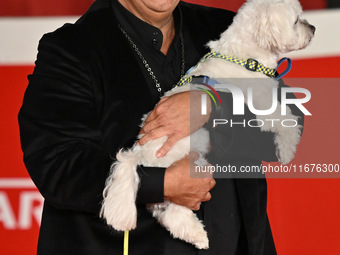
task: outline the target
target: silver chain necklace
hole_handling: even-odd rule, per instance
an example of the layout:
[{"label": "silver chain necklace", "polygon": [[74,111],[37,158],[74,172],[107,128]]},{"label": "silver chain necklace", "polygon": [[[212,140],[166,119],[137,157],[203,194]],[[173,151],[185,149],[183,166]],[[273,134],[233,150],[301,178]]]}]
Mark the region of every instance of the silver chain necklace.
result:
[{"label": "silver chain necklace", "polygon": [[[157,90],[160,94],[162,94],[162,90],[161,85],[151,68],[150,66],[136,45],[125,30],[118,24],[118,26],[121,31],[124,35],[135,51],[136,53],[142,61],[143,64],[146,69],[154,82]],[[180,33],[179,36],[180,36],[181,50],[181,78],[185,73],[185,56],[184,39],[182,33]]]}]

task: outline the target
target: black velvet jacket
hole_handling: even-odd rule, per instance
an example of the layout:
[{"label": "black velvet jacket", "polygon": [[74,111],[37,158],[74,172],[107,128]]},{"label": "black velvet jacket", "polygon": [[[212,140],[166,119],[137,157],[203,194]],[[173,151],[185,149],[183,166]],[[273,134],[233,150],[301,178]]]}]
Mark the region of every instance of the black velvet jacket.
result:
[{"label": "black velvet jacket", "polygon": [[[44,35],[39,44],[39,51],[34,72],[29,78],[29,84],[19,116],[22,146],[26,166],[33,180],[44,197],[45,201],[37,254],[90,254],[122,254],[123,244],[123,233],[118,233],[111,229],[98,217],[104,184],[115,155],[120,148],[132,146],[139,131],[139,126],[142,115],[152,109],[159,99],[148,87],[133,52],[119,29],[108,0],[97,0],[85,15],[74,24],[66,24],[55,32]],[[266,214],[266,184],[264,179],[236,181],[226,179],[218,181],[212,192],[213,199],[204,205],[199,215],[204,220],[210,239],[211,250],[198,252],[200,254],[236,254],[237,246],[240,254],[276,254]],[[130,255],[146,254],[150,255],[171,254],[197,254],[196,250],[190,245],[178,240],[174,240],[164,228],[160,226],[146,209],[144,203],[161,202],[163,198],[163,171],[148,169],[142,179],[141,190],[138,194],[139,203],[138,212],[138,228],[130,233]],[[200,54],[192,63],[187,63],[187,69],[198,61],[208,51],[204,45],[210,40],[215,39],[231,24],[234,13],[226,11],[189,4],[181,2],[180,7],[182,12],[185,47],[195,47]],[[256,143],[241,135],[244,143],[253,143],[248,148],[257,155],[258,163],[262,160]],[[269,136],[267,142],[269,150],[274,149]],[[243,153],[236,149],[235,153]]]}]

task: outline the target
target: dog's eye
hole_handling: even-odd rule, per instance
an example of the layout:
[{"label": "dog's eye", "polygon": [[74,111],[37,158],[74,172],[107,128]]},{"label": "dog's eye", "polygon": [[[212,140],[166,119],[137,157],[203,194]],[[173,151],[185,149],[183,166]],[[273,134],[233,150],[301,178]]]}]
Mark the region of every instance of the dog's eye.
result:
[{"label": "dog's eye", "polygon": [[294,24],[295,25],[298,23],[299,19],[296,19],[296,20]]}]

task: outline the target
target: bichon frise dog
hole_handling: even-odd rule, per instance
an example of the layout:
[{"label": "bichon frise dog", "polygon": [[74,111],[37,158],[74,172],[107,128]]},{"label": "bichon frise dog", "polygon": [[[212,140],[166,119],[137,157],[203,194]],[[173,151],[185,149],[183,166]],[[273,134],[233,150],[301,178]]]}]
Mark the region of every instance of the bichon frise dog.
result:
[{"label": "bichon frise dog", "polygon": [[[252,95],[253,105],[256,109],[268,109],[272,102],[272,89],[277,88],[278,83],[274,76],[270,77],[256,69],[275,70],[279,56],[288,52],[305,48],[314,36],[315,28],[306,21],[301,19],[302,9],[298,0],[248,0],[240,9],[233,22],[217,41],[208,42],[211,52],[185,76],[184,80],[189,77],[203,75],[218,80],[222,78],[267,78],[261,80],[261,84]],[[137,211],[135,203],[139,182],[139,177],[136,170],[138,165],[161,167],[168,167],[174,162],[181,159],[191,151],[197,151],[203,156],[208,152],[209,144],[209,132],[203,128],[191,135],[191,144],[190,137],[186,137],[176,143],[170,151],[162,158],[156,158],[156,153],[168,137],[163,137],[150,141],[143,146],[136,144],[130,149],[126,151],[120,151],[117,155],[117,161],[113,163],[103,194],[104,198],[101,211],[101,216],[106,219],[107,224],[117,230],[124,231],[136,228],[137,222]],[[202,223],[191,210],[167,201],[163,203],[148,205],[148,207],[159,222],[170,231],[173,236],[192,244],[201,249],[206,249],[210,246],[207,234]],[[278,159],[282,163],[287,163],[293,159],[300,136],[300,125],[293,128],[283,128],[278,125],[270,125],[266,124],[261,127],[261,131],[270,131],[274,133]],[[174,88],[164,95],[168,96],[195,88],[194,84]],[[226,60],[231,57],[246,62],[246,67]],[[246,98],[249,84],[236,84],[243,92]],[[283,119],[278,110],[269,115],[273,119]],[[287,115],[290,119],[297,120],[296,116],[292,115],[290,110],[287,106]],[[202,157],[200,165],[208,163]],[[260,121],[264,116],[256,116]],[[254,62],[251,68],[249,60]],[[196,89],[200,86],[196,84]]]}]

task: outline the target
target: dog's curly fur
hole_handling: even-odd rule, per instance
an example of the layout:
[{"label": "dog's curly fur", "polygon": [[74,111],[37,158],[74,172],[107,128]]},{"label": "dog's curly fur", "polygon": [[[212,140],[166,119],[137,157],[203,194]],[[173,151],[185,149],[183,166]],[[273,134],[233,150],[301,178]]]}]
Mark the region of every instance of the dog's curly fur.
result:
[{"label": "dog's curly fur", "polygon": [[[315,28],[306,21],[300,19],[302,9],[298,0],[248,0],[240,9],[229,28],[222,34],[219,40],[209,42],[208,45],[213,51],[243,59],[253,58],[267,67],[274,69],[277,65],[278,58],[284,53],[305,48],[314,36]],[[120,151],[117,155],[117,161],[113,163],[110,175],[107,179],[101,213],[102,217],[106,219],[107,223],[115,229],[124,231],[136,228],[137,224],[137,211],[135,203],[139,182],[139,177],[136,170],[138,165],[161,167],[168,167],[174,162],[181,159],[191,151],[197,151],[203,156],[208,152],[209,144],[209,135],[207,130],[202,128],[192,135],[190,144],[190,137],[186,137],[176,143],[172,149],[162,158],[156,158],[156,153],[166,140],[166,136],[150,141],[143,146],[135,145],[130,150]],[[194,245],[200,249],[206,249],[210,246],[207,234],[202,223],[190,209],[167,201],[161,204],[147,205],[153,214],[163,226],[167,228],[175,238],[181,239]],[[277,81],[258,72],[251,72],[240,66],[220,59],[210,59],[205,62],[199,64],[191,71],[189,75],[205,75],[217,80],[223,78],[264,78],[258,86],[253,91],[253,104],[256,109],[267,109],[272,103],[272,89],[278,86]],[[293,159],[296,148],[300,138],[300,126],[293,128],[283,128],[278,125],[264,125],[261,130],[275,132],[275,142],[277,149],[277,155],[281,163],[287,163]],[[168,96],[195,88],[192,84],[170,90],[164,96]],[[236,86],[240,87],[247,98],[247,84],[233,82]],[[282,119],[281,115],[277,110],[270,117],[274,119]],[[290,119],[298,120],[296,116],[292,115],[288,107],[287,114]],[[206,161],[202,158],[200,164],[205,165]],[[264,116],[256,116],[261,120]]]}]

